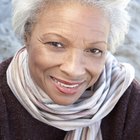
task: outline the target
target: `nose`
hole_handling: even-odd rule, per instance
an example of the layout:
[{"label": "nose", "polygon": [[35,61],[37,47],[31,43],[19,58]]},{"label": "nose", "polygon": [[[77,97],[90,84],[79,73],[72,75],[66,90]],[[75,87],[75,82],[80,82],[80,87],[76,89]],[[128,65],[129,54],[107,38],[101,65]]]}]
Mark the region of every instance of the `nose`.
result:
[{"label": "nose", "polygon": [[79,78],[85,74],[86,70],[84,59],[83,51],[76,48],[74,49],[72,50],[74,51],[70,51],[66,56],[64,61],[63,59],[63,62],[60,67],[60,70],[67,75],[72,78],[76,78],[80,77]]}]

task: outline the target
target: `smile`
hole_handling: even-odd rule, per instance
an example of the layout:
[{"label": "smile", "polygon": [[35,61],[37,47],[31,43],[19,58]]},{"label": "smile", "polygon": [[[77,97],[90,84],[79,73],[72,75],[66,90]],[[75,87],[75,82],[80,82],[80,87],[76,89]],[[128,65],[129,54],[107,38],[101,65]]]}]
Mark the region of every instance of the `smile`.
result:
[{"label": "smile", "polygon": [[79,86],[79,84],[68,85],[60,82],[61,81],[59,81],[55,79],[54,80],[55,82],[62,87],[69,88],[75,88]]},{"label": "smile", "polygon": [[58,91],[62,93],[71,95],[74,94],[78,93],[79,90],[81,85],[83,82],[69,82],[65,81],[52,77],[51,78],[53,81],[53,83]]}]

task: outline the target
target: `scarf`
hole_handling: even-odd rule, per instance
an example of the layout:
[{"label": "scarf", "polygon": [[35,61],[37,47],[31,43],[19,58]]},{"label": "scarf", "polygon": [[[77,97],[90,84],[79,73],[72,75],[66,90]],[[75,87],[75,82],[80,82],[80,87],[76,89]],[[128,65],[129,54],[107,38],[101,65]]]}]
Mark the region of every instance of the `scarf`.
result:
[{"label": "scarf", "polygon": [[108,114],[110,113],[121,97],[134,79],[134,70],[132,66],[128,64],[124,63],[118,63],[114,56],[108,52],[106,62],[103,71],[100,76],[98,80],[95,84],[90,91],[86,91],[74,104],[65,106],[56,104],[50,99],[47,95],[32,79],[29,71],[28,62],[28,54],[26,48],[23,48],[17,52],[10,64],[7,70],[7,82],[10,88],[17,99],[32,116],[42,122],[62,130],[67,131],[66,135],[64,140],[102,140],[101,128],[100,127],[102,119]]}]

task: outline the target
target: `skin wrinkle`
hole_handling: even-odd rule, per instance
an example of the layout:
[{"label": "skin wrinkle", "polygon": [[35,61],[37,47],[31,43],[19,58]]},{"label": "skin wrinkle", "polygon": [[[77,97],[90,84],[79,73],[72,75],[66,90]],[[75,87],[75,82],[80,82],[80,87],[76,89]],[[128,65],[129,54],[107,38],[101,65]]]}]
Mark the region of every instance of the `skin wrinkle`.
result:
[{"label": "skin wrinkle", "polygon": [[[65,44],[70,44],[68,45],[74,48],[81,49],[81,46],[80,48],[76,46],[73,46],[70,42],[70,41],[67,40],[71,40],[72,43],[73,42],[74,43],[76,39],[76,38],[72,40],[71,39],[67,38],[71,35],[67,35],[62,33],[60,33],[64,35],[60,35],[52,32],[51,33],[43,34],[42,37],[38,37],[38,40],[44,44],[48,41],[47,40],[46,37],[47,39],[49,34],[51,36],[52,34],[52,38],[54,36],[58,36],[56,37],[60,38],[60,41],[62,38],[62,42],[67,42],[65,43],[64,44],[65,47]],[[92,48],[93,45],[94,46],[96,44],[103,44],[107,45],[107,42],[105,41],[97,41],[89,43],[89,45],[87,45],[87,42],[91,42],[89,41],[85,40],[81,41],[83,42],[83,46],[86,46],[82,48],[84,49],[88,48]],[[101,48],[99,49],[101,49],[105,48],[101,46]],[[91,46],[91,47],[87,47],[87,46]],[[65,35],[66,37],[64,37]],[[55,37],[54,38],[55,40]]]},{"label": "skin wrinkle", "polygon": [[[107,45],[96,45],[97,47],[95,48],[92,43],[98,42],[100,41],[107,42],[109,33],[110,25],[108,19],[104,15],[102,11],[98,8],[94,8],[77,5],[72,7],[68,5],[66,6],[61,6],[57,9],[53,8],[53,10],[47,11],[47,14],[44,10],[37,22],[34,26],[32,31],[31,36],[28,36],[26,44],[29,57],[29,68],[32,78],[38,85],[41,89],[45,91],[50,98],[57,104],[66,105],[72,104],[77,101],[87,88],[91,87],[96,82],[102,71],[106,60],[106,55],[102,53],[96,54],[92,53],[89,51],[84,51],[90,48],[102,50],[103,52],[107,52]],[[54,79],[59,79],[68,82],[77,82],[81,83],[76,90],[76,94],[73,95],[61,93],[61,92],[55,88],[61,86],[56,83],[58,82],[54,82]],[[61,48],[48,44],[48,42],[61,42],[65,44],[65,46]],[[68,13],[68,9],[73,13]],[[66,89],[72,92],[72,89]],[[59,35],[59,37],[55,35]]]},{"label": "skin wrinkle", "polygon": [[[85,13],[82,13],[82,16],[81,13],[78,11],[77,13],[73,13],[75,12],[70,9],[73,8],[77,6],[77,7],[81,6],[81,4],[77,2],[73,1],[75,2],[70,1],[72,2],[66,3],[68,2],[64,3],[64,2],[60,4],[59,2],[58,7],[54,2],[52,6],[51,2],[49,7],[49,3],[46,9],[45,7],[43,8],[47,10],[39,10],[41,11],[39,15],[38,13],[38,17],[37,20],[40,20],[40,18],[43,14],[47,14],[48,20],[47,22],[49,23],[49,20],[51,20],[51,23],[57,23],[58,24],[59,23],[61,27],[61,24],[65,23],[76,24],[75,26],[77,26],[77,24],[78,24],[85,27],[89,28],[90,30],[94,32],[100,32],[95,30],[97,29],[94,29],[93,31],[92,26],[91,24],[90,28],[89,25],[85,25],[84,23],[79,23],[77,19],[78,16],[79,21],[81,19],[91,19],[91,14],[89,15],[85,14],[87,11],[86,9]],[[66,7],[68,6],[71,8],[65,9],[65,13],[62,14],[64,15],[60,15],[62,16],[61,19],[57,18],[58,15],[57,14],[56,19],[55,17],[53,22],[52,18],[53,16],[54,18],[53,10],[50,9],[55,9],[55,11],[59,13],[60,12],[60,8],[61,6],[61,10],[62,12],[65,7]],[[95,8],[100,10],[94,14],[101,14],[99,13],[103,14],[103,18],[108,18],[106,14],[104,14],[103,10],[99,9],[101,8],[96,7]],[[103,35],[104,33],[101,31],[106,30],[107,30],[105,26],[106,22],[105,24],[106,21],[103,21],[100,23],[97,24],[101,24],[102,28],[104,28],[100,31]],[[93,16],[92,14],[92,18],[94,18],[94,22],[100,17],[96,16]],[[89,6],[88,5],[89,9],[94,9],[94,7],[93,6]],[[87,7],[87,5],[82,5],[82,7]],[[75,20],[70,20],[72,15],[73,19]],[[51,28],[53,28],[53,24],[52,24],[51,24]],[[34,26],[39,23],[36,23],[35,25],[35,22],[33,26]],[[75,17],[73,17],[75,15],[79,15]],[[107,43],[108,39],[108,37],[106,41]],[[109,19],[108,22],[109,24]],[[63,29],[65,28],[64,26]],[[61,29],[62,31],[62,28]]]},{"label": "skin wrinkle", "polygon": [[[37,37],[41,42],[46,43],[44,42],[46,37],[44,36],[51,34],[53,34],[61,38],[63,39],[61,40],[67,40],[67,43],[69,39],[70,41],[68,42],[72,42],[74,44],[76,41],[78,37],[78,34],[76,37],[75,34],[73,33],[74,35],[72,36],[71,37],[71,33],[68,33],[69,29],[68,28],[64,28],[64,25],[63,28],[63,32],[62,29],[59,29],[59,26],[61,27],[62,24],[61,23],[58,27],[58,29],[55,28],[54,32],[53,30],[52,23],[51,26],[47,26],[50,27],[52,31],[47,33],[48,34],[43,34],[42,37]],[[96,38],[95,42],[92,38],[92,40],[86,39],[83,40],[82,38],[78,39],[80,40],[84,43],[83,44],[82,46],[90,46],[97,43],[105,43],[105,45],[107,45],[107,41],[101,40],[96,37]],[[97,31],[93,30],[90,31],[95,33],[96,32],[103,36],[104,36],[104,33],[102,32]],[[74,45],[70,44],[68,45],[76,48],[79,45],[72,46]],[[75,22],[74,26],[78,26],[80,25],[77,25]],[[85,48],[87,47],[83,47]],[[62,35],[59,35],[60,34]]]},{"label": "skin wrinkle", "polygon": [[[55,20],[56,21],[51,21],[50,26],[49,24],[48,28],[51,28],[51,32],[49,33],[53,33],[53,29],[55,28],[54,33],[58,32],[57,31],[60,32],[61,32],[62,36],[66,36],[67,38],[70,37],[69,33],[68,32],[69,30],[70,29],[64,26],[65,24],[69,24],[70,22],[71,25],[74,24],[73,26],[78,26],[82,24],[73,23],[71,23],[76,21],[66,22],[62,22],[60,23],[59,21]],[[102,30],[107,30],[108,29],[102,28],[102,29],[100,32],[98,29],[97,31],[95,25],[94,28],[96,29],[92,29],[91,30],[92,26],[91,27],[85,26],[87,25],[84,26],[84,24],[81,26],[85,27],[86,27],[90,30],[91,34],[93,33],[91,32],[96,33],[97,33],[103,36],[105,35],[104,32]],[[75,39],[70,41],[73,41],[78,37],[74,36],[69,39]],[[93,41],[94,42],[93,38],[92,40],[88,39],[87,41],[90,42],[88,41]],[[61,27],[62,23],[63,24],[63,28],[58,28]],[[56,23],[58,27],[56,31],[56,28]],[[104,41],[107,42],[108,38]],[[101,24],[101,25],[103,28],[103,24]],[[55,26],[53,24],[54,22]],[[48,20],[47,22],[49,23]],[[96,40],[97,42],[97,37]],[[103,41],[102,39],[101,41]]]},{"label": "skin wrinkle", "polygon": [[[108,39],[108,50],[114,53],[117,47],[119,47],[122,42],[123,41],[124,41],[125,34],[128,32],[128,28],[130,19],[130,17],[128,14],[126,7],[128,3],[127,1],[124,1],[124,5],[120,0],[119,2],[109,1],[93,1],[95,0],[90,1],[86,1],[82,0],[78,1],[75,0],[65,1],[66,0],[62,1],[44,0],[28,1],[26,6],[25,4],[24,6],[24,2],[15,0],[13,3],[13,4],[15,8],[13,15],[13,24],[14,30],[18,36],[21,42],[25,44],[26,40],[26,36],[24,41],[24,35],[27,34],[25,33],[30,34],[32,30],[32,26],[34,26],[40,16],[41,18],[42,11],[46,11],[46,15],[48,11],[52,9],[52,11],[55,9],[59,9],[59,7],[63,6],[63,5],[71,7],[71,8],[75,6],[80,6],[78,5],[85,7],[93,8],[93,9],[98,7],[99,9],[103,11],[104,15],[103,16],[108,18],[110,23],[110,31]],[[32,24],[26,26],[26,22],[27,23],[29,22]],[[121,8],[119,7],[123,5],[124,7]],[[119,22],[119,27],[118,25]]]}]

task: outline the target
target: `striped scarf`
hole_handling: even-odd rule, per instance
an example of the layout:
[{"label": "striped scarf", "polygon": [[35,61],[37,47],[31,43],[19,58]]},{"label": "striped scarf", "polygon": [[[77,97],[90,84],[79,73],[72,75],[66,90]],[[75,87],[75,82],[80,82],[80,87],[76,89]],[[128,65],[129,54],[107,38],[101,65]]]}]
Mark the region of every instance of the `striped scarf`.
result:
[{"label": "striped scarf", "polygon": [[90,91],[85,91],[86,94],[83,94],[74,104],[66,106],[60,105],[55,104],[47,95],[47,94],[42,91],[33,81],[30,75],[28,64],[28,56],[27,52],[25,48],[24,48],[17,52],[17,53],[14,57],[7,70],[7,81],[9,86],[13,93],[19,101],[32,116],[42,122],[60,129],[67,131],[67,133],[64,140],[102,140],[101,128],[100,127],[102,119],[108,114],[109,114],[126,90],[131,83],[134,78],[134,70],[132,66],[128,64],[124,63],[118,63],[114,56],[109,53],[107,55],[106,65],[105,63],[104,69],[100,77],[94,86]]}]

